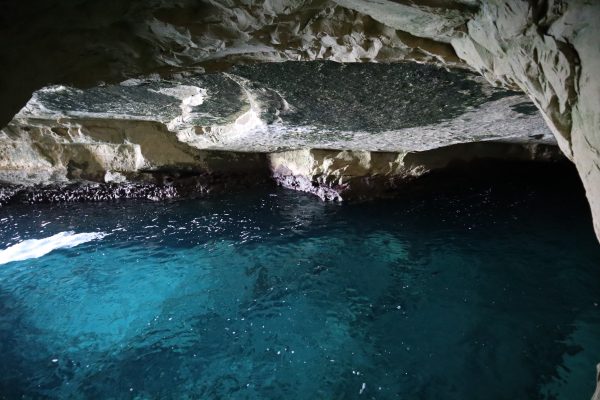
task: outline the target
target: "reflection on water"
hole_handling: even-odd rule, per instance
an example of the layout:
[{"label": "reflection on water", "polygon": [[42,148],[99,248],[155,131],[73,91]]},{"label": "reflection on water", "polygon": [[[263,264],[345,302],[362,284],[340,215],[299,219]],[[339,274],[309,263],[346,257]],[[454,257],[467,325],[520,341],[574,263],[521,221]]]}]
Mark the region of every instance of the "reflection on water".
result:
[{"label": "reflection on water", "polygon": [[29,239],[50,238],[61,232],[105,232],[109,235],[31,259],[6,263],[0,269],[0,398],[249,398],[316,398],[480,399],[589,398],[593,391],[595,362],[600,361],[600,249],[594,238],[585,199],[545,187],[479,189],[420,198],[346,205],[326,204],[301,194],[277,190],[202,200],[161,203],[133,202],[0,208],[0,250]]}]

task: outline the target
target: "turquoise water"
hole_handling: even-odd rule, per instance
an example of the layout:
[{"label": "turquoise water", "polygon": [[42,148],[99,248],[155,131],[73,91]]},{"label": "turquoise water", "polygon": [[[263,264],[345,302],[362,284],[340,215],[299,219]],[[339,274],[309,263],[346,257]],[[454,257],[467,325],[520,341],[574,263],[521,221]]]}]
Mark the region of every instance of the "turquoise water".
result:
[{"label": "turquoise water", "polygon": [[[0,264],[0,398],[251,399],[588,399],[594,390],[595,366],[600,360],[600,248],[593,234],[588,208],[581,192],[556,183],[470,187],[401,199],[355,204],[326,204],[302,194],[278,189],[264,189],[208,199],[156,203],[137,201],[59,205],[13,206],[0,209],[0,250],[26,240],[48,238],[44,245],[61,247],[40,257]],[[76,234],[105,232],[106,236],[80,237]]]}]

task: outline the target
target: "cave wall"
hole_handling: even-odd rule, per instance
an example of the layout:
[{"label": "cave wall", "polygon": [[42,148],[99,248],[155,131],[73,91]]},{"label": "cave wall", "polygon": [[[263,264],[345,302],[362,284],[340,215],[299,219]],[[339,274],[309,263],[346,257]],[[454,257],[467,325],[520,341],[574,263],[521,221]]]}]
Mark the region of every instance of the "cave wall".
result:
[{"label": "cave wall", "polygon": [[326,59],[342,62],[392,62],[402,60],[440,63],[476,70],[496,85],[519,89],[528,94],[542,112],[563,151],[576,165],[584,184],[594,217],[596,231],[600,237],[600,86],[598,78],[600,68],[600,2],[592,0],[320,0],[155,0],[135,1],[49,0],[35,4],[16,2],[0,4],[0,61],[4,68],[0,81],[0,123],[3,127],[39,87],[53,83],[65,83],[83,87],[103,81],[113,82],[141,74],[171,72],[175,70],[223,69],[240,62]]}]

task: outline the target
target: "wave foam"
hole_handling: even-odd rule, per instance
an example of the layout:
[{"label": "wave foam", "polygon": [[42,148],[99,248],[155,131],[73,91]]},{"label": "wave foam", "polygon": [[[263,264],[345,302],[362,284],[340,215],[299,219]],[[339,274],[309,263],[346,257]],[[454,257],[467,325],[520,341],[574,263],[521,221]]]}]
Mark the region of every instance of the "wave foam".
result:
[{"label": "wave foam", "polygon": [[101,239],[108,234],[102,232],[86,233],[81,233],[77,234],[72,231],[67,231],[42,239],[34,239],[26,240],[0,251],[0,265],[15,261],[21,261],[34,258],[38,258],[47,254],[57,249],[64,248],[71,248],[90,241]]}]

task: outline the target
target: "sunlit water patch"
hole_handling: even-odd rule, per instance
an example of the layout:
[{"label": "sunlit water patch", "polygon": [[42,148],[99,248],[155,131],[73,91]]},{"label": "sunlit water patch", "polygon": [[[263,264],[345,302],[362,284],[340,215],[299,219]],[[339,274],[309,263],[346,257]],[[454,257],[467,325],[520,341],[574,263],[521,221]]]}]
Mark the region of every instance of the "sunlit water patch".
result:
[{"label": "sunlit water patch", "polygon": [[346,205],[326,204],[305,195],[277,190],[202,200],[161,203],[133,202],[0,208],[0,258],[39,239],[53,250],[21,261],[3,259],[0,274],[0,398],[34,398],[319,399],[357,398],[434,399],[588,399],[593,391],[595,364],[600,361],[600,249],[593,234],[587,206],[582,196],[564,195],[556,188],[526,186],[518,190],[486,187],[419,198]]}]

